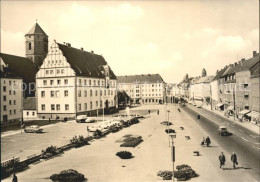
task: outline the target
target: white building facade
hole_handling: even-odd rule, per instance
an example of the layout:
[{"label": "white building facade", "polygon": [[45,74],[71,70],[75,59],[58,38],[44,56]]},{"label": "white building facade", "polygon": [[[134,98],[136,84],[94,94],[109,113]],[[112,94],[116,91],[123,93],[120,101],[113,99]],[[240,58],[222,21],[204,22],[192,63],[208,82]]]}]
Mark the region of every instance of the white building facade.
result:
[{"label": "white building facade", "polygon": [[38,116],[40,117],[56,119],[61,118],[73,118],[79,115],[85,114],[86,115],[94,115],[104,109],[108,110],[117,107],[117,97],[116,93],[117,81],[116,77],[102,56],[93,53],[87,52],[82,49],[76,49],[71,47],[70,44],[65,45],[54,42],[43,63],[36,77],[37,93],[36,97],[37,99],[37,108]]}]

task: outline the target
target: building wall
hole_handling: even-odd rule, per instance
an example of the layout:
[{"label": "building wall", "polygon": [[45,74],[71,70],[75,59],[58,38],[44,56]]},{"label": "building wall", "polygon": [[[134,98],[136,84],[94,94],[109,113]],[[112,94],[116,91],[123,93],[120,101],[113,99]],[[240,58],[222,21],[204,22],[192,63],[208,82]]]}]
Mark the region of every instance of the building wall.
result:
[{"label": "building wall", "polygon": [[1,109],[0,116],[1,124],[7,124],[13,122],[20,121],[18,120],[22,118],[22,108],[23,92],[21,88],[23,83],[22,79],[16,78],[2,78],[0,79],[1,85],[0,83],[1,89],[0,93],[1,99]]},{"label": "building wall", "polygon": [[212,100],[216,102],[219,102],[219,91],[218,84],[218,80],[215,80],[210,83],[211,89]]},{"label": "building wall", "polygon": [[30,120],[37,119],[38,118],[37,111],[35,110],[23,110],[23,120]]},{"label": "building wall", "polygon": [[118,85],[118,89],[120,90],[124,90],[134,101],[134,103],[162,103],[164,102],[165,94],[165,83],[161,82],[157,82],[159,83],[119,83]]},{"label": "building wall", "polygon": [[250,71],[243,71],[241,72],[237,72],[236,75],[236,107],[238,112],[244,109],[251,109],[249,105],[249,101],[252,94],[250,92],[251,88],[250,87]]},{"label": "building wall", "polygon": [[251,93],[250,91],[249,102],[249,106],[250,110],[260,112],[260,87],[259,89],[260,85],[260,77],[256,77],[258,78],[251,78],[250,81],[250,89]]}]

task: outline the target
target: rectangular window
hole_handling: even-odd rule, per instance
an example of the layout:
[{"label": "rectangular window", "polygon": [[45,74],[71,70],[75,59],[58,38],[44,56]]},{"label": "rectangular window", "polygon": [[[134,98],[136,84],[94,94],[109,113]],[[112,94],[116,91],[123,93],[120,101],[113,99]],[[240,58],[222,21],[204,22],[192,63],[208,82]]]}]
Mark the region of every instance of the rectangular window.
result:
[{"label": "rectangular window", "polygon": [[55,109],[55,105],[53,104],[51,104],[51,110],[54,111]]},{"label": "rectangular window", "polygon": [[50,85],[53,85],[54,84],[54,80],[50,80]]},{"label": "rectangular window", "polygon": [[50,74],[49,73],[49,70],[46,70],[46,75]]},{"label": "rectangular window", "polygon": [[61,74],[65,73],[64,72],[64,69],[61,69]]},{"label": "rectangular window", "polygon": [[27,112],[27,117],[29,114],[29,112]]},{"label": "rectangular window", "polygon": [[10,99],[9,101],[9,105],[12,105],[12,101]]},{"label": "rectangular window", "polygon": [[9,95],[12,95],[12,93],[10,89],[9,91]]},{"label": "rectangular window", "polygon": [[14,110],[14,114],[16,114],[16,110]]},{"label": "rectangular window", "polygon": [[79,106],[79,112],[81,109],[81,104],[77,105]]},{"label": "rectangular window", "polygon": [[82,81],[81,83],[81,79],[79,79],[79,85],[81,85]]},{"label": "rectangular window", "polygon": [[94,87],[96,84],[96,80],[94,80]]},{"label": "rectangular window", "polygon": [[60,104],[57,104],[56,106],[56,110],[59,111],[60,109]]},{"label": "rectangular window", "polygon": [[89,85],[91,85],[91,80],[89,80]]},{"label": "rectangular window", "polygon": [[13,100],[13,104],[16,105],[16,100]]},{"label": "rectangular window", "polygon": [[65,110],[68,111],[69,109],[69,104],[65,104]]},{"label": "rectangular window", "polygon": [[4,112],[5,111],[7,110],[6,105],[3,106],[3,107]]},{"label": "rectangular window", "polygon": [[50,70],[50,74],[53,74],[54,73],[53,70]]},{"label": "rectangular window", "polygon": [[90,90],[90,97],[92,97],[92,90]]},{"label": "rectangular window", "polygon": [[95,96],[98,96],[98,91],[96,89],[95,94]]},{"label": "rectangular window", "polygon": [[47,80],[43,80],[43,84],[46,85],[47,85]]},{"label": "rectangular window", "polygon": [[102,101],[100,101],[100,106],[102,109]]},{"label": "rectangular window", "polygon": [[64,97],[67,97],[68,95],[68,90],[64,90]]},{"label": "rectangular window", "polygon": [[84,104],[84,109],[87,110],[87,103]]},{"label": "rectangular window", "polygon": [[41,91],[41,97],[45,97],[45,91]]},{"label": "rectangular window", "polygon": [[102,90],[100,90],[100,96],[102,96]]},{"label": "rectangular window", "polygon": [[45,104],[42,104],[41,106],[41,110],[44,111],[45,111]]},{"label": "rectangular window", "polygon": [[98,101],[96,101],[96,107],[98,107]]},{"label": "rectangular window", "polygon": [[12,110],[9,110],[9,114],[12,115]]},{"label": "rectangular window", "polygon": [[57,91],[56,90],[55,95],[58,99],[60,97],[60,93],[61,92]]},{"label": "rectangular window", "polygon": [[85,78],[84,83],[84,85],[87,85],[87,80]]},{"label": "rectangular window", "polygon": [[84,97],[87,97],[87,90],[85,90],[84,93]]},{"label": "rectangular window", "polygon": [[3,101],[6,101],[6,96],[3,96]]},{"label": "rectangular window", "polygon": [[58,70],[57,68],[56,73],[59,74],[60,72],[59,68]]},{"label": "rectangular window", "polygon": [[60,85],[61,84],[61,80],[57,80],[57,84]]},{"label": "rectangular window", "polygon": [[65,79],[64,82],[65,85],[68,85],[68,79]]},{"label": "rectangular window", "polygon": [[13,91],[13,95],[16,95],[16,91]]},{"label": "rectangular window", "polygon": [[11,81],[9,81],[9,85],[11,85]]},{"label": "rectangular window", "polygon": [[3,92],[6,92],[6,86],[3,86]]},{"label": "rectangular window", "polygon": [[35,114],[35,112],[32,112],[33,117]]},{"label": "rectangular window", "polygon": [[51,91],[50,93],[51,97],[54,97],[54,91]]},{"label": "rectangular window", "polygon": [[90,103],[90,109],[92,109],[92,100]]},{"label": "rectangular window", "polygon": [[81,91],[79,89],[78,93],[78,97],[81,97]]}]

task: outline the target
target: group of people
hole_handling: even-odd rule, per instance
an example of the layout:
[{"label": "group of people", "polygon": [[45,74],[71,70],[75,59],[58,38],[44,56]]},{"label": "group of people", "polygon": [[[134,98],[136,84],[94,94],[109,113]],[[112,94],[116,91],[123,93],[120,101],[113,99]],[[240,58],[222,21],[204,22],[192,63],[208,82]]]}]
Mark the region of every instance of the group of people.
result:
[{"label": "group of people", "polygon": [[[231,161],[233,164],[233,165],[234,170],[237,164],[238,166],[238,162],[237,157],[235,152],[233,152],[231,156]],[[219,157],[220,164],[220,168],[224,165],[225,165],[226,160],[225,157],[224,153],[222,151]]]},{"label": "group of people", "polygon": [[203,145],[204,147],[205,143],[208,148],[209,146],[211,142],[211,141],[208,135],[206,138],[206,140],[203,136],[201,143],[202,147]]}]

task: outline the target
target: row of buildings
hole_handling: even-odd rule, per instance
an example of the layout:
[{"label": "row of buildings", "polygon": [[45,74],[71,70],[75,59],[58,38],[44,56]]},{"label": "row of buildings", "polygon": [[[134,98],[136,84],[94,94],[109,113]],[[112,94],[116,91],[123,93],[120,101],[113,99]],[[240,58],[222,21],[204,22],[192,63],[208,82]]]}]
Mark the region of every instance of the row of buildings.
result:
[{"label": "row of buildings", "polygon": [[223,111],[228,115],[232,115],[236,118],[250,120],[255,123],[259,122],[260,104],[259,90],[260,76],[260,65],[259,54],[254,50],[251,59],[243,59],[233,64],[227,65],[220,70],[217,70],[215,76],[207,76],[205,69],[203,69],[201,76],[190,78],[186,75],[181,83],[172,85],[170,90],[168,93],[168,98],[179,97],[185,98],[188,101],[201,101],[207,104],[211,104],[212,109],[217,109]]},{"label": "row of buildings", "polygon": [[117,91],[125,91],[131,98],[135,104],[152,103],[157,103],[161,104],[165,102],[165,83],[159,74],[138,75],[128,76],[116,76],[102,55],[95,54],[93,51],[88,52],[82,48],[78,49],[74,48],[68,43],[59,43],[55,41],[49,46],[48,36],[37,22],[25,36],[25,57],[16,56],[8,54],[0,53],[1,67],[0,73],[1,75],[0,81],[1,85],[0,99],[1,103],[0,116],[1,124],[6,124],[19,121],[21,118],[26,119],[34,119],[38,118],[53,119],[74,118],[78,115],[96,115],[103,112],[110,112],[115,111],[118,106]]}]

